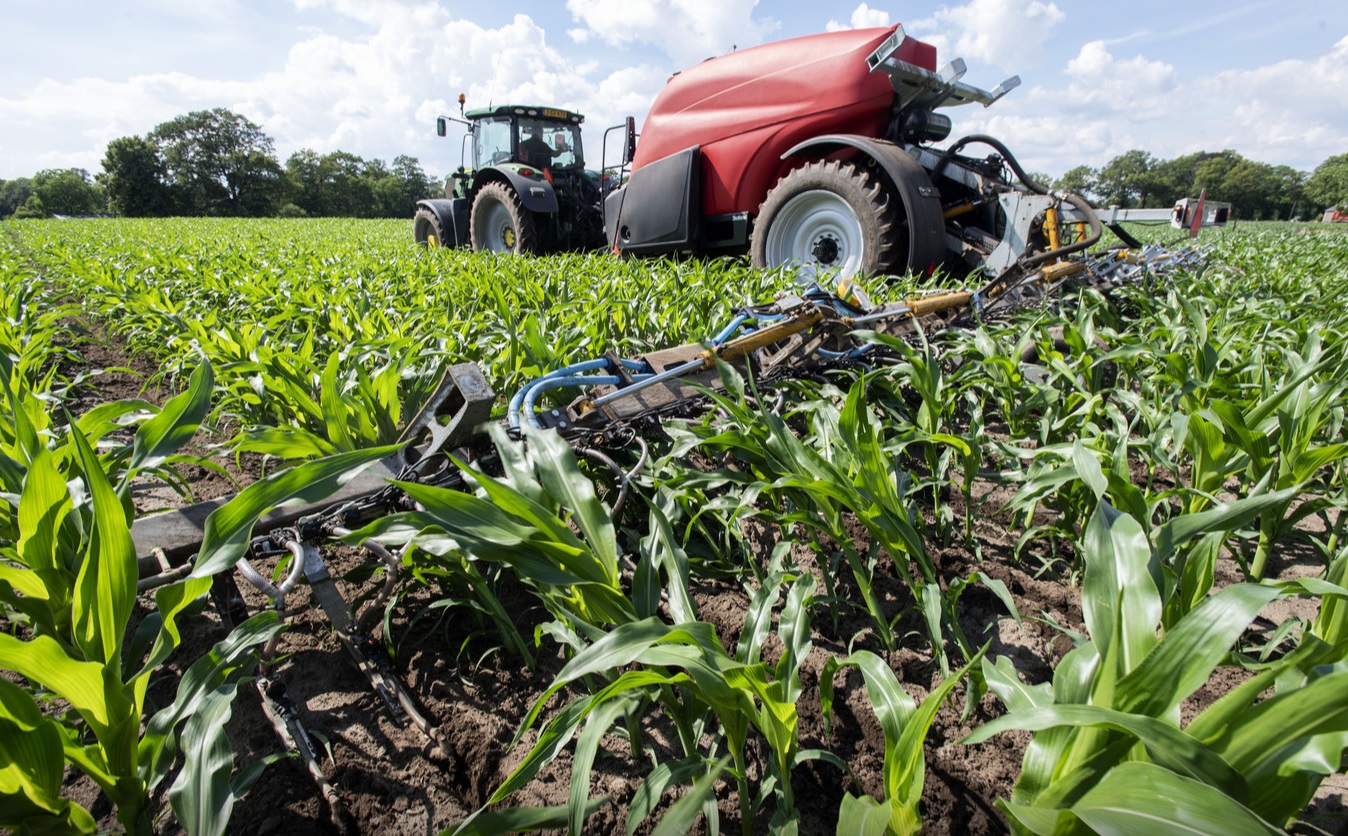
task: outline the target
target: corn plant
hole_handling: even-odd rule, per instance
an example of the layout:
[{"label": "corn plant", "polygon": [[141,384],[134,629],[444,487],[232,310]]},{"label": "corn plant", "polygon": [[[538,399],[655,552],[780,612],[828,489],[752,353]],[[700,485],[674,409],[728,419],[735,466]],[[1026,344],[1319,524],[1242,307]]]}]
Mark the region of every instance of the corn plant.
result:
[{"label": "corn plant", "polygon": [[[565,705],[540,731],[534,746],[488,801],[488,806],[505,800],[563,748],[583,722],[587,726],[577,746],[578,761],[587,765],[598,739],[631,704],[634,696],[643,695],[659,704],[680,729],[680,736],[694,753],[698,744],[694,729],[704,727],[703,714],[713,715],[732,760],[738,789],[743,833],[752,833],[755,805],[749,782],[745,748],[750,728],[760,731],[773,755],[768,767],[778,803],[773,826],[787,828],[796,817],[789,773],[801,756],[796,747],[796,704],[800,691],[798,665],[809,648],[808,621],[802,618],[813,579],[794,585],[783,613],[783,638],[787,649],[772,676],[762,661],[745,662],[725,651],[711,625],[699,622],[669,625],[652,618],[620,625],[572,658],[534,705],[516,735],[515,742],[535,723],[545,703],[558,691],[584,677],[633,667],[593,694],[580,696]],[[573,770],[572,809],[579,811],[589,779],[577,783]],[[715,751],[684,763],[708,763]],[[579,833],[584,820],[573,818],[570,831]],[[743,652],[743,658],[756,658],[756,647]],[[761,632],[754,630],[752,642],[761,642]],[[662,784],[671,779],[672,771],[660,778]]]},{"label": "corn plant", "polygon": [[1009,334],[1000,333],[1003,329],[994,330],[991,325],[980,324],[973,330],[960,348],[961,362],[979,365],[979,373],[969,375],[969,388],[977,390],[979,403],[991,405],[987,410],[1001,419],[1012,437],[1022,436],[1028,427],[1033,411],[1043,408],[1042,400],[1044,393],[1026,377],[1021,358],[1033,344],[1035,333],[1034,329],[1018,328]]},{"label": "corn plant", "polygon": [[919,402],[910,419],[901,423],[900,427],[912,429],[909,443],[919,448],[929,481],[927,487],[932,495],[934,518],[941,515],[941,491],[947,483],[951,460],[950,450],[954,449],[967,455],[969,451],[968,443],[951,435],[952,425],[961,402],[958,387],[949,380],[943,367],[944,359],[928,340],[926,334],[919,328],[917,332],[919,343],[916,347],[905,340],[878,334],[868,335],[871,339],[899,355],[899,362],[887,369],[894,382],[916,393]]},{"label": "corn plant", "polygon": [[[388,516],[351,535],[356,542],[367,538],[409,545],[433,555],[461,555],[474,560],[509,565],[524,583],[534,587],[544,606],[555,618],[576,628],[579,622],[594,626],[626,623],[637,619],[636,609],[620,585],[616,539],[609,514],[596,497],[592,481],[580,473],[570,447],[553,433],[532,432],[528,451],[522,451],[498,426],[493,432],[506,462],[506,479],[498,480],[482,475],[463,462],[455,462],[482,495],[412,483],[397,483],[425,509]],[[578,536],[558,514],[564,508],[582,534]]]},{"label": "corn plant", "polygon": [[[801,441],[781,417],[749,402],[741,379],[727,368],[723,374],[727,392],[711,396],[730,419],[725,425],[695,428],[704,449],[731,454],[749,468],[742,480],[755,496],[776,501],[781,509],[779,523],[804,525],[833,542],[850,570],[879,641],[888,649],[895,645],[893,630],[873,587],[873,565],[859,553],[845,527],[843,513],[851,511],[892,558],[898,578],[920,598],[927,584],[935,583],[935,569],[928,558],[924,542],[912,524],[900,485],[908,479],[892,462],[863,402],[864,382],[854,383],[843,410],[819,404],[816,419],[832,410],[826,425],[838,428],[820,433],[828,446],[822,451]],[[824,573],[829,598],[836,600],[831,571]],[[933,636],[933,644],[940,647],[940,636]]]},{"label": "corn plant", "polygon": [[925,774],[924,740],[940,707],[955,687],[984,656],[986,646],[960,670],[946,677],[918,706],[900,685],[892,669],[879,657],[868,651],[858,651],[844,658],[830,657],[826,662],[820,682],[822,713],[827,730],[831,720],[835,676],[843,668],[854,667],[862,673],[870,700],[885,735],[883,778],[885,797],[879,801],[865,795],[858,797],[846,792],[839,813],[838,832],[871,836],[902,836],[919,832],[923,826],[919,808]]},{"label": "corn plant", "polygon": [[[1248,460],[1247,473],[1251,480],[1269,479],[1275,489],[1307,489],[1322,469],[1348,457],[1348,444],[1323,442],[1342,437],[1344,383],[1332,379],[1313,381],[1316,374],[1341,362],[1341,351],[1323,352],[1320,341],[1313,333],[1300,352],[1286,352],[1289,375],[1275,385],[1266,384],[1264,395],[1257,404],[1244,412],[1225,401],[1212,404],[1232,438],[1232,446],[1238,447]],[[1317,507],[1308,502],[1294,514],[1289,514],[1294,500],[1289,498],[1260,516],[1258,543],[1248,568],[1250,578],[1261,579],[1274,543]]]},{"label": "corn plant", "polygon": [[0,298],[4,299],[0,312],[0,352],[7,356],[11,364],[12,387],[20,382],[28,389],[45,393],[62,387],[61,363],[78,361],[76,349],[69,337],[72,331],[80,336],[80,326],[72,326],[70,321],[79,308],[71,303],[62,303],[52,290],[27,270],[5,258],[0,258]]},{"label": "corn plant", "polygon": [[[1348,740],[1348,667],[1342,662],[1344,637],[1338,625],[1324,625],[1332,643],[1313,637],[1179,728],[1179,703],[1206,682],[1262,608],[1285,591],[1342,597],[1348,590],[1322,582],[1289,587],[1243,584],[1227,587],[1188,612],[1158,638],[1163,602],[1153,567],[1155,556],[1140,523],[1101,501],[1082,538],[1086,556],[1082,607],[1089,635],[1059,663],[1052,682],[1027,687],[1004,660],[983,663],[986,679],[1009,713],[977,729],[965,742],[979,742],[1011,727],[1035,732],[1013,795],[998,802],[1017,832],[1060,833],[1081,825],[1099,830],[1220,828],[1225,832],[1271,833],[1303,807],[1319,783],[1317,774],[1333,770]],[[1277,694],[1261,700],[1261,694],[1277,681]]]},{"label": "corn plant", "polygon": [[[152,811],[148,793],[168,772],[178,748],[176,721],[164,721],[157,732],[140,734],[144,700],[150,677],[181,641],[177,619],[205,593],[210,579],[192,578],[162,587],[155,592],[156,609],[143,625],[154,642],[129,641],[138,580],[136,552],[131,540],[125,490],[131,475],[158,466],[194,432],[209,396],[208,374],[195,377],[193,388],[170,401],[159,414],[140,424],[130,451],[108,458],[127,467],[118,487],[78,426],[34,425],[23,402],[32,394],[12,388],[7,359],[4,391],[14,410],[7,422],[1,476],[16,526],[0,548],[0,597],[10,621],[23,629],[0,635],[0,655],[6,667],[27,680],[28,688],[7,681],[0,688],[2,748],[17,755],[0,790],[5,802],[0,824],[22,830],[58,829],[93,833],[96,825],[88,812],[60,797],[62,769],[68,764],[88,776],[116,806],[118,822],[130,833],[150,833]],[[220,761],[220,730],[198,720],[181,731],[186,759],[180,782],[215,782],[222,773],[227,784],[233,764]],[[216,806],[220,793],[208,791],[183,800],[182,793],[171,793],[182,824],[194,833],[222,831],[229,807]],[[187,688],[174,711],[190,712],[193,707],[218,720],[228,716],[228,706],[243,670],[238,676],[217,675],[207,690]],[[234,637],[233,665],[268,633],[269,627],[259,621]],[[70,710],[52,716],[42,710],[55,697],[65,701]]]}]

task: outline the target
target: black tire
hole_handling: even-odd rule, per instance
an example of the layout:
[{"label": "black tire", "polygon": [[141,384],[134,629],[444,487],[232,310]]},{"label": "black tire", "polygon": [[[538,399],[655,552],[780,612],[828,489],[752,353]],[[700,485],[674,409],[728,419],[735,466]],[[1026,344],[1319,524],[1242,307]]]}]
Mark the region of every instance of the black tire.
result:
[{"label": "black tire", "polygon": [[448,241],[437,214],[428,208],[419,207],[414,217],[414,240],[420,246],[432,249],[453,245],[453,241]]},{"label": "black tire", "polygon": [[478,192],[471,208],[470,238],[474,250],[523,254],[538,252],[538,238],[537,225],[533,214],[524,208],[517,193],[505,183],[494,182],[483,186]]},{"label": "black tire", "polygon": [[764,269],[795,264],[801,276],[814,278],[830,270],[836,279],[875,275],[886,272],[897,257],[902,237],[898,211],[879,177],[849,162],[827,160],[814,162],[789,172],[771,189],[759,209],[751,237],[750,250],[752,265]]}]

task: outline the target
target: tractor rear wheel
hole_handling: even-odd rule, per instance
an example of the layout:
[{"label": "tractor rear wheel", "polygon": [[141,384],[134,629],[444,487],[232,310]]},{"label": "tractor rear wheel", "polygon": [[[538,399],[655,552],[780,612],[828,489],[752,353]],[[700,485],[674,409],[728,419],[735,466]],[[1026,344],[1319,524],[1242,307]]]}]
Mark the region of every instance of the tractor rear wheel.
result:
[{"label": "tractor rear wheel", "polygon": [[445,246],[452,246],[452,242],[447,240],[438,215],[430,209],[423,207],[418,209],[414,217],[414,239],[417,244],[430,249],[435,249]]},{"label": "tractor rear wheel", "polygon": [[480,251],[507,252],[520,254],[537,252],[538,248],[538,232],[533,214],[524,208],[517,193],[505,183],[493,182],[482,187],[478,192],[471,209],[470,233],[473,248]]},{"label": "tractor rear wheel", "polygon": [[852,163],[824,159],[793,170],[780,179],[761,204],[751,237],[750,251],[753,265],[762,269],[793,265],[802,277],[817,279],[828,273],[838,279],[884,273],[895,260],[900,234],[897,209],[878,177]]}]

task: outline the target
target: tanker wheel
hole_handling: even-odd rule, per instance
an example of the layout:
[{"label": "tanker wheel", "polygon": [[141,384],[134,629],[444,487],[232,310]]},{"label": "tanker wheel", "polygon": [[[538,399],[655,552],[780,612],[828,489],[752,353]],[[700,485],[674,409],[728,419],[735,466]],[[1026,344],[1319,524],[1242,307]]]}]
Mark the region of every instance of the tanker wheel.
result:
[{"label": "tanker wheel", "polygon": [[829,160],[815,162],[788,172],[769,192],[760,208],[751,237],[751,260],[755,267],[768,268],[793,265],[803,278],[817,279],[830,272],[837,279],[884,273],[895,260],[901,236],[898,221],[898,213],[879,178],[852,163]]},{"label": "tanker wheel", "polygon": [[473,248],[480,251],[507,252],[520,254],[537,252],[538,246],[537,228],[533,214],[524,208],[517,193],[505,183],[495,182],[483,186],[478,193],[471,210],[470,234]]},{"label": "tanker wheel", "polygon": [[423,207],[418,209],[414,217],[414,239],[417,244],[430,249],[435,249],[449,245],[437,214],[429,209]]}]

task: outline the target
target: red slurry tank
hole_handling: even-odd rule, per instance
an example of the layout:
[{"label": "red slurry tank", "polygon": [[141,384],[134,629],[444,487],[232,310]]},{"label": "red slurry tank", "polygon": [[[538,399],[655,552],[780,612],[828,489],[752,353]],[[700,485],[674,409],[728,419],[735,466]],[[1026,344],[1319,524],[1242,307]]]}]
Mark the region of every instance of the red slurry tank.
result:
[{"label": "red slurry tank", "polygon": [[[865,59],[892,33],[891,28],[844,31],[768,44],[708,60],[673,76],[650,108],[634,158],[633,171],[693,146],[701,146],[703,211],[709,215],[737,212],[756,212],[770,188],[789,167],[781,155],[799,143],[824,134],[844,133],[883,137],[896,93],[885,75],[870,71]],[[934,72],[935,48],[909,38],[899,57]]]},{"label": "red slurry tank", "polygon": [[850,275],[912,269],[927,270],[950,257],[943,206],[983,187],[977,172],[954,183],[948,196],[934,183],[919,150],[948,136],[951,122],[935,108],[974,102],[990,104],[1019,82],[1014,78],[990,93],[959,82],[964,64],[956,60],[938,72],[935,47],[906,36],[900,26],[819,34],[755,47],[708,60],[673,76],[652,106],[637,144],[629,183],[606,198],[606,236],[615,250],[635,254],[749,252],[757,266],[799,265]]}]

